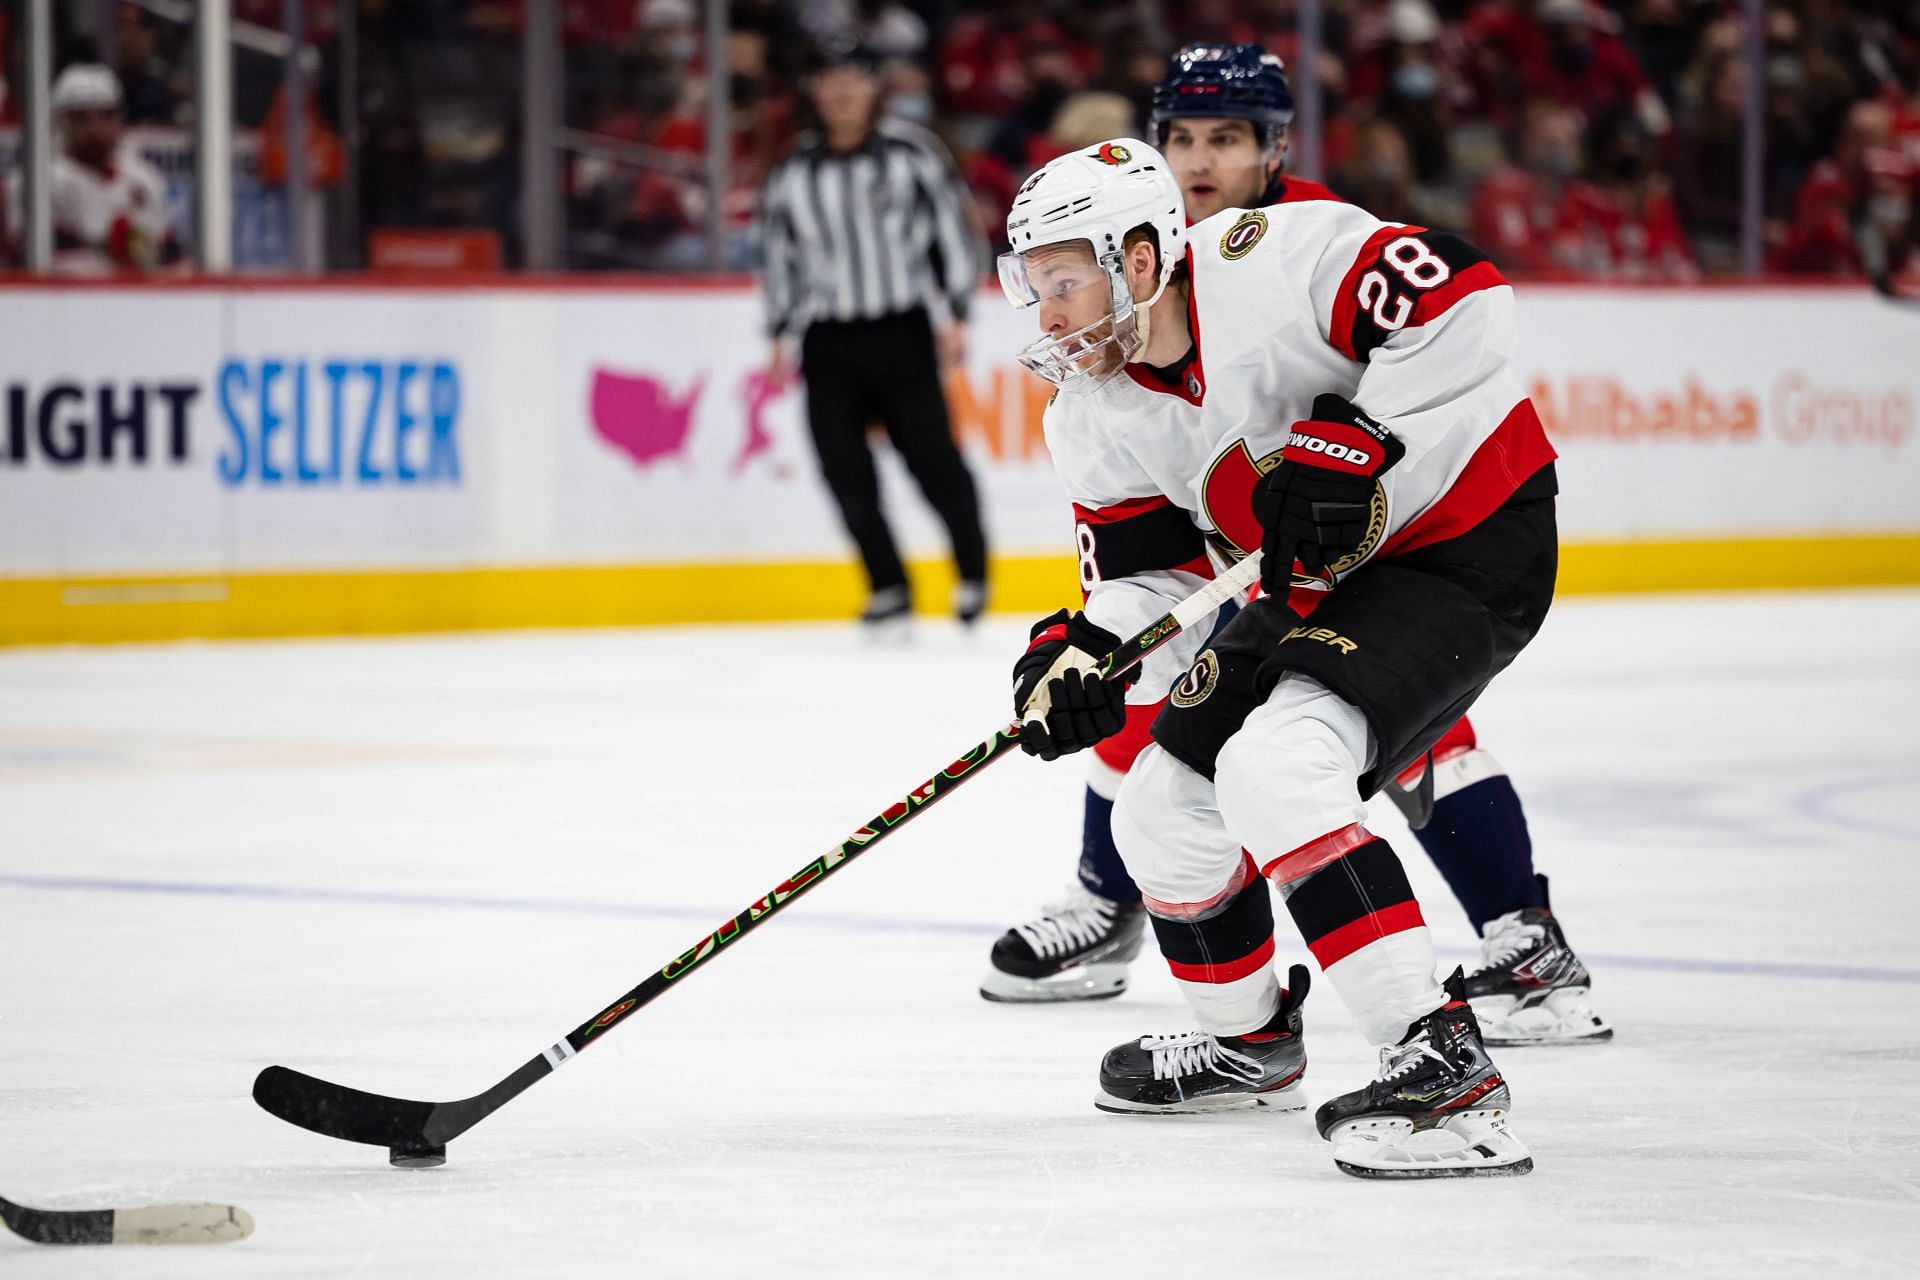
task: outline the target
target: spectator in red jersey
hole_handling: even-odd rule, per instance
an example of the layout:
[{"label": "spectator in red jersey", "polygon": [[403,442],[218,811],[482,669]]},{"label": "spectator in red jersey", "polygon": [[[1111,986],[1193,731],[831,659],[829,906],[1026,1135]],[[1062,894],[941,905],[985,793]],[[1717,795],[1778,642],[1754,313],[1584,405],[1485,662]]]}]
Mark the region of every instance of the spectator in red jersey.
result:
[{"label": "spectator in red jersey", "polygon": [[1859,102],[1849,112],[1833,156],[1816,164],[1798,191],[1792,220],[1770,255],[1769,266],[1778,271],[1807,274],[1858,275],[1865,269],[1856,240],[1856,222],[1869,188],[1867,157],[1891,150],[1893,112],[1880,102]]},{"label": "spectator in red jersey", "polygon": [[1480,183],[1471,199],[1471,241],[1509,273],[1545,272],[1557,268],[1553,247],[1557,220],[1568,184],[1578,176],[1581,165],[1581,123],[1576,112],[1556,102],[1539,101],[1526,106],[1515,148],[1515,161],[1492,170]]},{"label": "spectator in red jersey", "polygon": [[1850,220],[1850,207],[1843,188],[1831,183],[1810,183],[1802,190],[1792,222],[1767,259],[1768,269],[1781,273],[1857,276],[1863,271]]},{"label": "spectator in red jersey", "polygon": [[1619,19],[1586,0],[1539,0],[1535,10],[1539,33],[1526,52],[1521,79],[1529,97],[1551,97],[1577,110],[1590,121],[1609,109],[1629,108],[1637,112],[1650,132],[1665,133],[1669,116],[1628,48],[1619,36]]},{"label": "spectator in red jersey", "polygon": [[1655,169],[1653,139],[1642,123],[1628,110],[1616,109],[1598,117],[1588,133],[1589,180],[1568,186],[1555,224],[1554,253],[1561,266],[1595,277],[1642,282],[1689,282],[1698,278],[1699,272],[1665,182]]}]

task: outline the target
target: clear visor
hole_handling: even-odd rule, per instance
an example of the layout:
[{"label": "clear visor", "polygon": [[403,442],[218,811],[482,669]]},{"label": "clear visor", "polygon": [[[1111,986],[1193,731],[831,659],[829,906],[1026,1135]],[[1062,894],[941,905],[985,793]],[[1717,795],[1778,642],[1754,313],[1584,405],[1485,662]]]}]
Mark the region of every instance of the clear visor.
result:
[{"label": "clear visor", "polygon": [[1109,275],[1095,259],[1090,241],[1081,240],[1024,252],[1004,252],[998,259],[999,280],[1006,295],[1015,308],[1026,308],[1051,299],[1064,298],[1083,288],[1100,288]]}]

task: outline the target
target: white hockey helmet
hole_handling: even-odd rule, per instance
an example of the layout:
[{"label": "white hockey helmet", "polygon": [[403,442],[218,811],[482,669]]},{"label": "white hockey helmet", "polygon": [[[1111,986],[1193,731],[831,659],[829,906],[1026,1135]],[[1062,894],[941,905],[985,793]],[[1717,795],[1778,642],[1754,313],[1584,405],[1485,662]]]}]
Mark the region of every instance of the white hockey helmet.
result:
[{"label": "white hockey helmet", "polygon": [[64,69],[52,85],[50,97],[52,115],[59,116],[75,110],[93,110],[116,111],[122,106],[121,88],[117,77],[111,69],[98,64],[73,64]]},{"label": "white hockey helmet", "polygon": [[[1007,236],[1012,249],[998,260],[1002,288],[1015,307],[1029,307],[1082,283],[1038,281],[1028,272],[1028,252],[1058,245],[1084,241],[1107,279],[1111,302],[1105,317],[1064,335],[1044,335],[1019,353],[1020,363],[1063,388],[1084,389],[1107,379],[1146,345],[1145,309],[1158,300],[1185,252],[1187,229],[1181,193],[1162,155],[1145,141],[1123,137],[1074,151],[1050,161],[1023,184],[1008,215]],[[1123,252],[1126,233],[1145,224],[1156,232],[1160,276],[1154,293],[1143,305],[1134,303],[1124,277]]]}]

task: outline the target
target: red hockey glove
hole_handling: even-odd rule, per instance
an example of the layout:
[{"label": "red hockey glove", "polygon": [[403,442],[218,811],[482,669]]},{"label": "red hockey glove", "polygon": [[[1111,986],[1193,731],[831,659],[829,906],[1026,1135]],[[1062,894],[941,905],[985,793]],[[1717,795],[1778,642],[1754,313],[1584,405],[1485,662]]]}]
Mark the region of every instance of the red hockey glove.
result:
[{"label": "red hockey glove", "polygon": [[1316,575],[1362,546],[1368,532],[1371,503],[1377,478],[1404,456],[1404,445],[1381,425],[1340,396],[1325,393],[1314,400],[1312,420],[1295,423],[1279,465],[1260,479],[1252,498],[1253,512],[1264,528],[1262,585],[1269,595],[1284,597],[1289,589],[1296,560],[1307,574]]},{"label": "red hockey glove", "polygon": [[1121,639],[1087,620],[1083,613],[1062,610],[1034,624],[1030,646],[1014,667],[1014,706],[1021,723],[1020,746],[1028,753],[1049,761],[1086,748],[1119,732],[1125,723],[1124,696],[1136,673],[1102,679],[1099,668]]}]

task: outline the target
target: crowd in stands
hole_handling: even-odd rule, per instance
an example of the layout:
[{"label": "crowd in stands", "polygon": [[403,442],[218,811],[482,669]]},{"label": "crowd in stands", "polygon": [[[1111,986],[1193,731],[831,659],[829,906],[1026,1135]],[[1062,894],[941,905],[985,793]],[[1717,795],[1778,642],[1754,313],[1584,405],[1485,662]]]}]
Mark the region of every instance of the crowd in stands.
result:
[{"label": "crowd in stands", "polygon": [[[1453,230],[1476,242],[1516,275],[1566,274],[1636,281],[1687,281],[1740,269],[1743,111],[1752,75],[1760,77],[1765,119],[1763,266],[1777,273],[1850,276],[1912,262],[1920,235],[1920,4],[1872,0],[1766,0],[1760,67],[1749,66],[1740,4],[1707,0],[1326,0],[1316,70],[1325,94],[1322,171],[1333,188],[1382,217]],[[1061,151],[1118,134],[1145,136],[1147,98],[1173,50],[1189,42],[1260,41],[1297,70],[1303,59],[1294,0],[732,0],[724,57],[732,132],[723,212],[728,267],[754,264],[754,209],[763,176],[807,121],[801,82],[807,51],[820,40],[853,33],[882,57],[891,113],[934,127],[952,150],[973,193],[983,238],[994,242],[1014,189],[1029,171]],[[513,242],[518,167],[517,49],[526,0],[307,0],[308,36],[324,55],[310,107],[319,137],[338,126],[334,81],[339,4],[362,5],[362,225],[493,225]],[[705,64],[701,0],[562,0],[569,265],[684,270],[706,263]],[[186,121],[192,108],[185,34],[137,4],[122,4],[110,60],[122,80],[127,121]],[[272,30],[280,0],[240,0],[237,17]],[[5,30],[10,82],[18,60],[17,30]],[[252,96],[259,120],[276,107],[270,89]],[[0,91],[0,121],[15,108]]]}]

